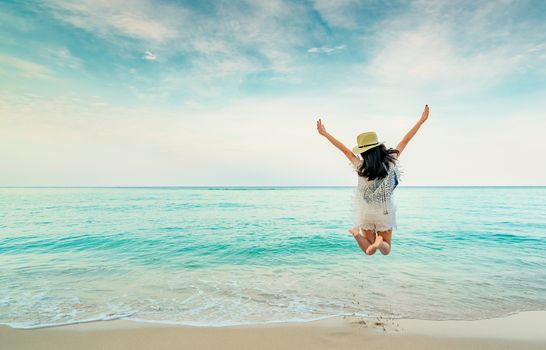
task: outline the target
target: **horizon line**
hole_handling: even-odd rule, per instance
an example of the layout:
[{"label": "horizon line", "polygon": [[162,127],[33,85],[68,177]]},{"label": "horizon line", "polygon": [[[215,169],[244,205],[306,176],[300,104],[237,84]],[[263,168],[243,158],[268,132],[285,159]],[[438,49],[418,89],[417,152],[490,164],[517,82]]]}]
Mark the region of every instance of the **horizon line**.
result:
[{"label": "horizon line", "polygon": [[[43,186],[0,186],[0,189],[11,189],[34,188],[39,189],[56,188],[60,189],[65,188],[116,188],[120,189],[143,188],[169,188],[192,189],[200,189],[215,188],[219,189],[224,188],[230,189],[231,188],[353,188],[357,186],[353,185],[73,185],[75,186],[67,185],[55,186],[45,185]],[[399,188],[535,188],[546,187],[546,185],[400,185]]]}]

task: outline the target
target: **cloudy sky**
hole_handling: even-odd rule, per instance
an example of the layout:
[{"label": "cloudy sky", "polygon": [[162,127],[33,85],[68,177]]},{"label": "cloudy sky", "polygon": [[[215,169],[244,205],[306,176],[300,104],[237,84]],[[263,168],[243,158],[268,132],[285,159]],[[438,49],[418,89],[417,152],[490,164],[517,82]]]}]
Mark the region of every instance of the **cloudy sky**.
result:
[{"label": "cloudy sky", "polygon": [[401,156],[406,185],[546,185],[546,1],[539,1],[279,1],[235,1],[69,0],[65,1],[0,1],[0,186],[35,185],[352,185],[356,178],[343,155],[316,134],[315,119],[321,116],[330,132],[352,148],[358,133],[374,129],[387,144],[393,147],[418,118],[425,103],[431,105],[431,118]]}]

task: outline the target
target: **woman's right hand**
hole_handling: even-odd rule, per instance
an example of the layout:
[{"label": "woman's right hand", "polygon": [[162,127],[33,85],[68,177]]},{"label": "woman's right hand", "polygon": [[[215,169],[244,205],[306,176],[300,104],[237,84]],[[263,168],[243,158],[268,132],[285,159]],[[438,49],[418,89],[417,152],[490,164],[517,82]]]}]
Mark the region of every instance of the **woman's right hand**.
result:
[{"label": "woman's right hand", "polygon": [[325,128],[325,127],[320,118],[317,121],[317,130],[320,135],[324,136],[328,133],[327,132]]},{"label": "woman's right hand", "polygon": [[317,130],[319,134],[323,136],[338,149],[343,152],[346,157],[352,162],[354,162],[355,158],[356,158],[354,154],[342,143],[335,138],[326,131],[324,124],[323,124],[321,119],[319,118],[317,121]]}]

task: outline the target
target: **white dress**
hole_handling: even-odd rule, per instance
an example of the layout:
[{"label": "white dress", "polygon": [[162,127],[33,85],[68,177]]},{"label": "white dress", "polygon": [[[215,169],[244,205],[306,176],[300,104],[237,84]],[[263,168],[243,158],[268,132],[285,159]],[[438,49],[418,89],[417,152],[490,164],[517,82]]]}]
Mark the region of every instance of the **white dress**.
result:
[{"label": "white dress", "polygon": [[[391,229],[396,228],[396,210],[393,198],[393,192],[399,182],[400,176],[400,172],[397,161],[393,164],[391,164],[386,177],[382,179],[369,180],[363,176],[358,176],[358,184],[355,193],[355,215],[354,220],[356,226],[362,229],[376,231],[385,231]],[[361,158],[355,158],[351,163],[356,172],[363,162]]]}]

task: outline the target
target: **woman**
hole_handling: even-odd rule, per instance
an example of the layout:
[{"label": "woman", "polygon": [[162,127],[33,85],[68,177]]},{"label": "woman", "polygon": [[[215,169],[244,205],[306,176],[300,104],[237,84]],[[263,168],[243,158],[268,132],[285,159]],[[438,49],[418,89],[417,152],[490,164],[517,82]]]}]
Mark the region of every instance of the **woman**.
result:
[{"label": "woman", "polygon": [[[400,173],[398,167],[398,158],[409,142],[415,135],[423,123],[428,119],[430,108],[426,105],[420,119],[404,137],[395,149],[387,149],[383,143],[378,141],[375,132],[366,132],[357,136],[357,146],[350,150],[326,131],[320,118],[317,122],[317,129],[320,135],[324,136],[336,147],[343,152],[350,161],[358,175],[358,184],[355,211],[355,227],[349,231],[353,236],[362,250],[367,255],[373,255],[378,248],[383,255],[389,254],[391,249],[392,229],[396,227],[396,220],[392,194],[398,184]],[[354,155],[359,153],[361,158]]]}]

